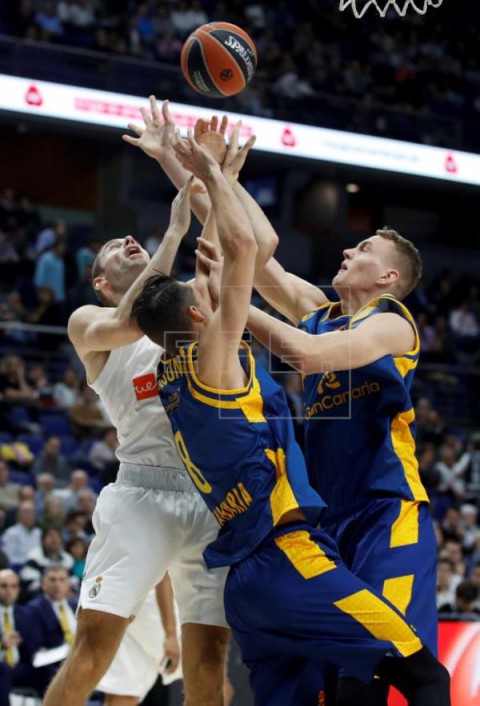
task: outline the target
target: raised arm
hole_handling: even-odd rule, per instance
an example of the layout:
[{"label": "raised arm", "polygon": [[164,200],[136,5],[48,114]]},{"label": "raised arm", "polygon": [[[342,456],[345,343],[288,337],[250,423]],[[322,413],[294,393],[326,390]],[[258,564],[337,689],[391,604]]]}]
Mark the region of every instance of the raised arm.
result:
[{"label": "raised arm", "polygon": [[399,315],[392,313],[383,313],[369,318],[356,328],[317,335],[313,335],[295,328],[278,320],[255,307],[251,307],[247,325],[252,334],[264,345],[291,367],[306,375],[315,373],[348,370],[365,366],[387,355],[400,356],[414,349],[415,343],[415,334],[410,324]]},{"label": "raised arm", "polygon": [[161,273],[169,274],[182,239],[189,229],[190,223],[190,200],[191,178],[177,195],[172,204],[170,222],[161,244],[144,270],[130,287],[116,308],[106,308],[89,305],[81,307],[71,314],[68,324],[68,335],[80,356],[93,352],[109,351],[136,341],[144,334],[130,322],[131,305],[141,290],[145,281],[154,274]]},{"label": "raised arm", "polygon": [[198,367],[199,377],[205,384],[218,388],[231,389],[244,386],[244,376],[238,356],[238,348],[246,323],[250,303],[257,250],[255,238],[247,216],[221,171],[219,166],[206,151],[199,147],[191,135],[187,143],[177,140],[175,149],[184,166],[190,170],[205,183],[209,194],[216,220],[221,245],[224,257],[222,280],[218,310],[213,313],[206,324],[206,329],[200,340]]},{"label": "raised arm", "polygon": [[[129,144],[139,148],[146,154],[157,161],[167,176],[179,191],[184,186],[190,177],[190,173],[179,162],[172,147],[172,139],[175,133],[176,127],[169,110],[169,101],[165,99],[159,111],[155,96],[151,95],[149,99],[150,112],[145,107],[140,109],[144,123],[144,127],[131,123],[127,126],[136,136],[125,134],[121,138]],[[198,189],[192,191],[191,200],[191,206],[194,213],[201,223],[204,223],[210,206],[210,200],[205,189],[202,194]]]}]

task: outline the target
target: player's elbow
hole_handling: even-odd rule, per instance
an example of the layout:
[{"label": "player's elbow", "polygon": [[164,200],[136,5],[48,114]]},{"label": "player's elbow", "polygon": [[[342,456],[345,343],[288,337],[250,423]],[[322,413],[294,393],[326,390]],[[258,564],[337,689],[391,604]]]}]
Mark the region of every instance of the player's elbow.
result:
[{"label": "player's elbow", "polygon": [[231,257],[239,258],[243,258],[248,256],[255,257],[258,251],[258,247],[254,235],[250,231],[241,229],[237,231],[235,235],[224,249],[224,250],[228,252]]}]

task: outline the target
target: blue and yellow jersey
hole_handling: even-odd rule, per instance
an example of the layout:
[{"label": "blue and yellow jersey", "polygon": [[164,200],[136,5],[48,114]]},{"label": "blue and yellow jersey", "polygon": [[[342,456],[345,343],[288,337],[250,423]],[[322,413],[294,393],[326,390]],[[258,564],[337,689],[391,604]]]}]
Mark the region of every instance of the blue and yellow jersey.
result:
[{"label": "blue and yellow jersey", "polygon": [[316,526],[324,503],[309,484],[303,455],[294,438],[294,432],[284,391],[263,369],[257,369],[249,347],[242,343],[239,354],[248,381],[244,388],[232,390],[217,390],[202,384],[197,376],[195,359],[197,347],[195,343],[179,350],[176,357],[159,362],[157,377],[160,396],[171,423],[178,452],[192,480],[220,527],[218,538],[205,549],[204,557],[209,568],[234,564],[248,556],[275,528],[284,514],[295,509],[302,510],[311,526]]},{"label": "blue and yellow jersey", "polygon": [[338,518],[349,512],[367,498],[391,496],[420,501],[429,501],[420,479],[414,451],[415,445],[414,411],[410,395],[410,390],[419,355],[419,337],[412,317],[407,308],[393,296],[385,294],[371,301],[352,316],[342,315],[339,303],[331,303],[323,306],[307,316],[300,322],[299,328],[312,334],[320,334],[359,326],[369,317],[388,312],[399,314],[411,324],[415,332],[415,349],[399,357],[387,355],[367,366],[349,371],[312,374],[304,377],[305,415],[305,452],[310,480],[313,486],[326,500],[328,507],[328,519]]}]

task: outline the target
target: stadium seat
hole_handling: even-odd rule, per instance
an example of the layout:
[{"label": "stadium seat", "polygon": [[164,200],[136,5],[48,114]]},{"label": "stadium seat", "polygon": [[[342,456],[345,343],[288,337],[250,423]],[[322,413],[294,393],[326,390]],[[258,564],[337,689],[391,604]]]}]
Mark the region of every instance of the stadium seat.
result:
[{"label": "stadium seat", "polygon": [[12,435],[7,432],[0,432],[0,445],[6,443],[10,443],[14,440],[13,439]]},{"label": "stadium seat", "polygon": [[79,444],[77,440],[73,437],[69,435],[61,435],[61,453],[68,457],[72,457],[77,455],[79,451]]},{"label": "stadium seat", "polygon": [[9,481],[13,483],[17,483],[21,485],[27,485],[34,486],[34,482],[32,477],[28,471],[22,472],[24,471],[18,471],[11,468],[9,470]]},{"label": "stadium seat", "polygon": [[9,414],[10,421],[14,424],[20,424],[29,423],[31,420],[30,414],[27,408],[19,406],[14,406],[11,410]]},{"label": "stadium seat", "polygon": [[44,444],[43,438],[29,434],[20,434],[16,436],[16,440],[27,444],[31,452],[36,456],[42,451]]},{"label": "stadium seat", "polygon": [[39,416],[39,422],[44,432],[44,436],[70,436],[70,429],[67,417],[61,414],[43,414]]}]

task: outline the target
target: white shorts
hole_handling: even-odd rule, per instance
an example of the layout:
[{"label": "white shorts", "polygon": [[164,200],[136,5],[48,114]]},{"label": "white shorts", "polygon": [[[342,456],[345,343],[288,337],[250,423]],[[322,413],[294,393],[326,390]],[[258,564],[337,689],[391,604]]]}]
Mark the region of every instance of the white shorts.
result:
[{"label": "white shorts", "polygon": [[223,605],[223,591],[228,569],[207,570],[202,554],[206,546],[216,538],[219,528],[184,471],[121,464],[117,481],[105,487],[100,493],[93,517],[96,535],[89,548],[79,604],[82,608],[103,611],[127,618],[137,614],[146,596],[162,579],[168,570],[172,581],[181,624],[188,622],[227,627]]},{"label": "white shorts", "polygon": [[160,666],[163,656],[163,642],[164,634],[156,598],[155,591],[151,591],[148,595],[136,617],[128,627],[113,661],[107,672],[97,686],[97,690],[110,694],[137,697],[141,702],[157,680]]}]

